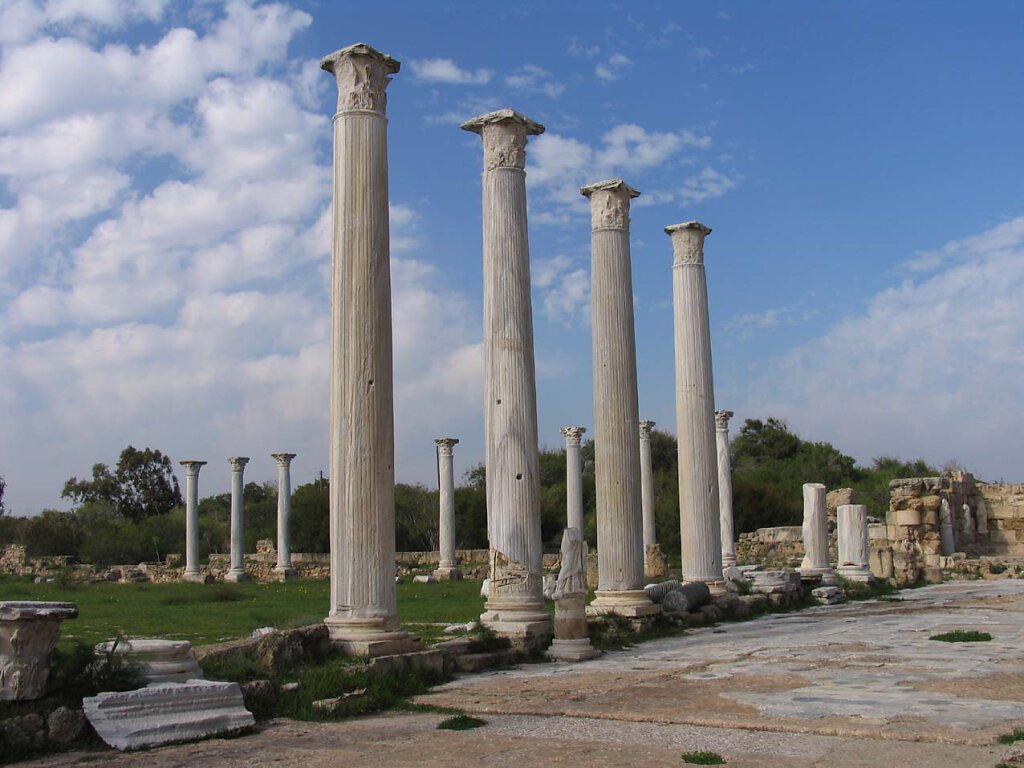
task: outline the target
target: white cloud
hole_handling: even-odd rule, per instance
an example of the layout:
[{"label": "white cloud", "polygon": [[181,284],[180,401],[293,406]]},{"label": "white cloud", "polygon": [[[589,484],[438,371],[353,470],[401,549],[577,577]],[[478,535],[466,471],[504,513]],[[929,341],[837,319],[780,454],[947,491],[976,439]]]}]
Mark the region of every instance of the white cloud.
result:
[{"label": "white cloud", "polygon": [[414,60],[410,63],[415,78],[427,82],[464,85],[484,85],[490,82],[493,76],[493,71],[483,68],[472,70],[463,69],[450,59],[442,58]]},{"label": "white cloud", "polygon": [[714,57],[714,54],[710,48],[705,46],[691,48],[691,56],[701,61],[709,59]]},{"label": "white cloud", "polygon": [[528,93],[539,93],[552,98],[559,98],[567,87],[562,83],[558,82],[550,72],[538,66],[531,64],[526,64],[504,78],[506,83],[510,88]]},{"label": "white cloud", "polygon": [[685,203],[690,204],[700,203],[705,200],[722,196],[735,187],[738,179],[726,175],[710,167],[705,166],[700,173],[687,178],[679,192],[680,199]]},{"label": "white cloud", "polygon": [[634,63],[629,58],[620,52],[616,52],[604,62],[597,64],[595,68],[595,75],[601,80],[607,82],[617,80],[624,74],[624,70]]},{"label": "white cloud", "polygon": [[743,313],[731,319],[726,326],[726,332],[731,333],[741,338],[751,338],[756,332],[773,330],[780,327],[793,325],[810,320],[816,315],[814,311],[800,311],[790,307],[780,307],[767,309],[761,312]]}]

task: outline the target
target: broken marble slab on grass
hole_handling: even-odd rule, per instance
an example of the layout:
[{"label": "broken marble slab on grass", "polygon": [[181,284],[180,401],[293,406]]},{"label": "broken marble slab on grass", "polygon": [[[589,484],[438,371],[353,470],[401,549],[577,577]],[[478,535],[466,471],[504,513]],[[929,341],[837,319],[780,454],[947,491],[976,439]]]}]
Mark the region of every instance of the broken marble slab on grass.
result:
[{"label": "broken marble slab on grass", "polygon": [[186,683],[160,683],[132,691],[103,693],[83,699],[83,709],[89,722],[105,743],[119,750],[147,748],[171,742],[188,741],[239,731],[255,724],[254,716],[244,707],[241,690],[237,683],[193,680]]},{"label": "broken marble slab on grass", "polygon": [[822,586],[811,591],[811,594],[819,604],[826,605],[834,605],[840,603],[843,595],[842,591],[839,587],[833,586]]},{"label": "broken marble slab on grass", "polygon": [[792,594],[800,591],[801,587],[800,573],[796,571],[774,570],[748,572],[747,576],[752,580],[751,589],[754,593],[767,594]]},{"label": "broken marble slab on grass", "polygon": [[58,639],[61,620],[77,618],[79,610],[76,604],[68,602],[26,601],[1,601],[0,606],[0,701],[18,701],[39,699],[44,694],[49,674],[51,652]]},{"label": "broken marble slab on grass", "polygon": [[171,682],[184,682],[203,678],[203,672],[192,653],[191,642],[183,640],[172,640],[156,638],[131,638],[123,640],[100,643],[95,648],[97,655],[108,656],[117,656],[132,664],[137,665],[148,684]]}]

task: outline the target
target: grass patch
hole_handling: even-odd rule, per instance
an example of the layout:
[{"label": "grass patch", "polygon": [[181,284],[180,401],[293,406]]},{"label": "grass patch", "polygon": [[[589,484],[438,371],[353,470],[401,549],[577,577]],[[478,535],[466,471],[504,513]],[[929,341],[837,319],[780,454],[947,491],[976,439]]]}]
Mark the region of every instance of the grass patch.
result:
[{"label": "grass patch", "polygon": [[891,595],[899,590],[887,580],[879,580],[869,583],[854,581],[838,576],[838,584],[843,590],[847,601],[861,601],[886,597]]},{"label": "grass patch", "polygon": [[439,723],[437,727],[439,729],[459,731],[468,730],[478,728],[487,724],[485,720],[464,714],[460,714],[446,719]]},{"label": "grass patch", "polygon": [[588,622],[588,635],[594,648],[602,651],[619,650],[650,640],[683,634],[686,630],[664,614],[658,614],[653,617],[653,621],[650,627],[641,631],[636,630],[628,619],[614,615],[604,616]]},{"label": "grass patch", "polygon": [[1024,729],[1019,728],[1008,734],[1004,734],[998,737],[998,743],[1003,744],[1012,744],[1024,740]]},{"label": "grass patch", "polygon": [[950,632],[934,635],[928,639],[932,640],[950,643],[971,642],[982,642],[991,641],[992,637],[989,633],[972,630],[956,630]]},{"label": "grass patch", "polygon": [[695,751],[691,752],[683,753],[681,757],[684,762],[689,764],[706,765],[722,765],[726,763],[723,757],[717,753],[709,751]]}]

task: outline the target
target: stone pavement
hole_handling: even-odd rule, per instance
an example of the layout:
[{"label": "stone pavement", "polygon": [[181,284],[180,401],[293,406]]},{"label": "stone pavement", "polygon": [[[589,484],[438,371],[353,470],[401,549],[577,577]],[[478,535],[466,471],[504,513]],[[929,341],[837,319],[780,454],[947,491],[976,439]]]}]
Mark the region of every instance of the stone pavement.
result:
[{"label": "stone pavement", "polygon": [[[1024,580],[951,582],[901,593],[898,600],[818,608],[704,629],[619,652],[582,664],[540,664],[458,679],[419,700],[482,715],[489,725],[469,732],[435,731],[440,715],[397,713],[332,724],[274,722],[246,738],[158,749],[142,754],[76,753],[34,763],[52,766],[90,764],[165,766],[418,766],[573,766],[682,765],[681,752],[707,749],[722,754],[730,767],[877,766],[983,768],[1024,755],[1024,746],[998,746],[994,738],[1024,724]],[[930,635],[955,629],[989,631],[992,643],[950,644],[928,640]]]}]

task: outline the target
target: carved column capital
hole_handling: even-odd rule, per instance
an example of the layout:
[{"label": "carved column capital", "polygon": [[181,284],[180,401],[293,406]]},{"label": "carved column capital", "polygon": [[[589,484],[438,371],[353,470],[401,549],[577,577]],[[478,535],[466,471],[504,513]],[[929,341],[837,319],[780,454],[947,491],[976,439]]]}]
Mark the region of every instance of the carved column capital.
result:
[{"label": "carved column capital", "polygon": [[597,182],[583,187],[579,192],[590,200],[592,217],[592,230],[607,229],[621,229],[628,230],[630,221],[629,212],[631,199],[640,195],[639,191],[627,184],[620,178]]},{"label": "carved column capital", "polygon": [[275,453],[270,455],[277,461],[279,467],[287,468],[292,460],[296,457],[297,454],[291,453]]},{"label": "carved column capital", "polygon": [[582,435],[587,431],[585,427],[581,426],[567,426],[560,429],[561,434],[565,435],[566,446],[579,446],[581,441]]},{"label": "carved column capital", "polygon": [[527,136],[542,134],[545,129],[542,125],[509,108],[506,108],[473,118],[462,124],[461,129],[481,135],[484,145],[484,171],[500,168],[512,168],[522,170],[525,166]]},{"label": "carved column capital", "polygon": [[674,266],[685,264],[704,264],[703,245],[705,237],[712,232],[710,228],[697,221],[691,221],[666,227],[665,231],[672,239],[674,255]]},{"label": "carved column capital", "polygon": [[249,457],[230,457],[228,460],[233,472],[241,473],[246,465],[250,461]]},{"label": "carved column capital", "polygon": [[321,60],[319,67],[335,75],[338,87],[338,112],[354,110],[378,112],[382,115],[386,114],[386,89],[391,80],[390,76],[400,70],[400,62],[363,43],[357,43],[330,54]]},{"label": "carved column capital", "polygon": [[207,463],[206,461],[192,460],[183,460],[179,462],[185,469],[187,477],[198,477],[201,467]]},{"label": "carved column capital", "polygon": [[716,429],[720,431],[728,431],[728,423],[731,417],[734,416],[734,412],[727,410],[715,410],[715,417]]},{"label": "carved column capital", "polygon": [[439,454],[447,456],[452,456],[454,446],[460,442],[459,439],[448,437],[444,438],[439,438],[434,440],[437,445]]},{"label": "carved column capital", "polygon": [[641,420],[639,423],[639,434],[641,440],[649,440],[653,428],[656,424],[656,422],[652,420]]}]

